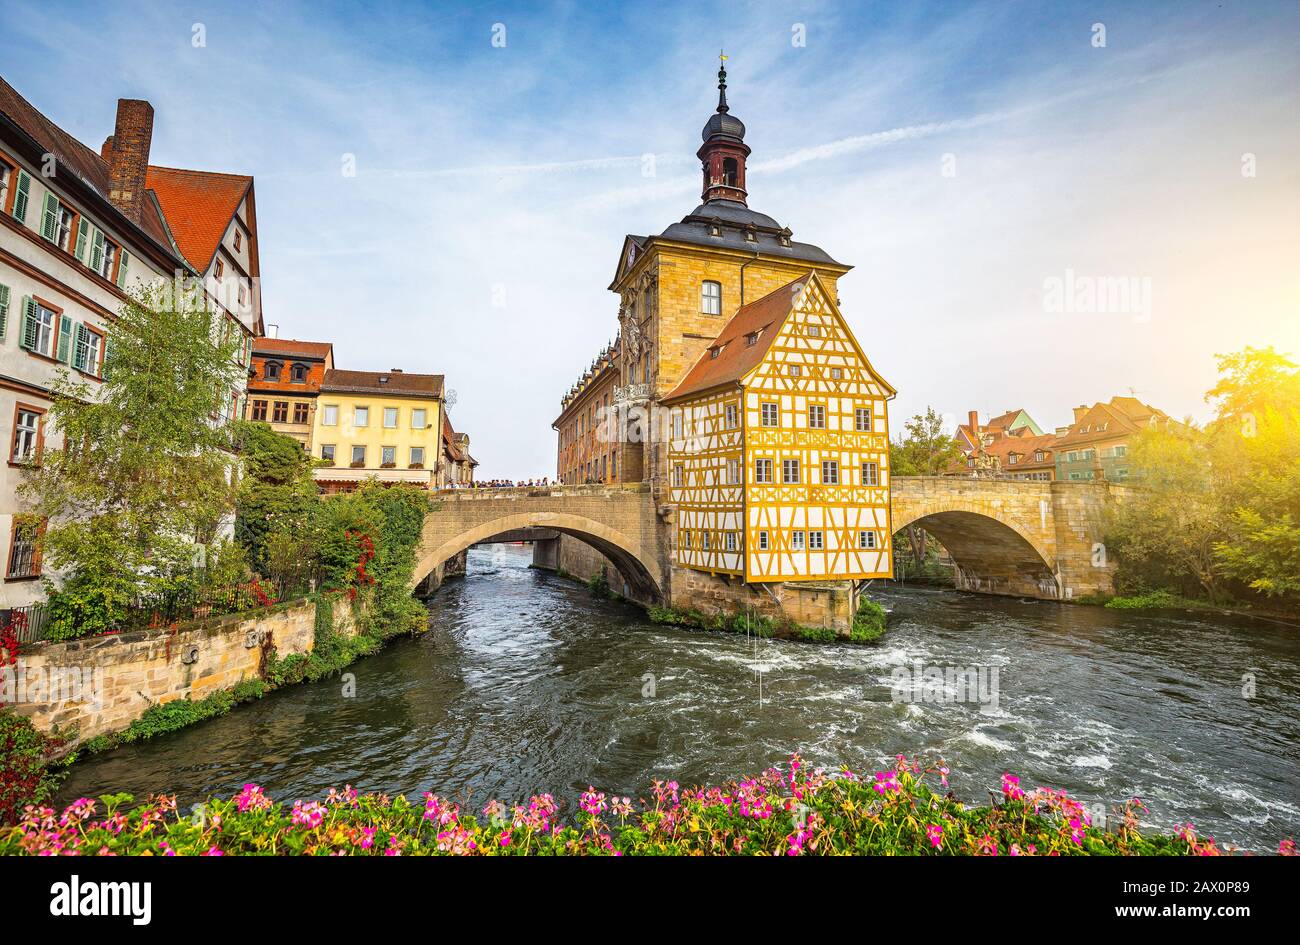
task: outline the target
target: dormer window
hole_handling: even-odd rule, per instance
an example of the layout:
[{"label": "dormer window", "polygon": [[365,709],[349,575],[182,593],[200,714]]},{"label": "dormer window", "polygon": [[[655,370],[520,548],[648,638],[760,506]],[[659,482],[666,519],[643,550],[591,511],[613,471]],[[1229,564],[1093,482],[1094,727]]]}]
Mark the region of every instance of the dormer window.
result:
[{"label": "dormer window", "polygon": [[745,228],[745,239],[750,242],[757,242],[757,232],[756,228],[752,223]]},{"label": "dormer window", "polygon": [[717,218],[713,218],[709,224],[709,235],[715,237],[721,236],[721,231],[720,222]]},{"label": "dormer window", "polygon": [[778,238],[780,243],[783,247],[791,247],[791,236],[792,234],[788,227],[780,233]]},{"label": "dormer window", "polygon": [[746,335],[746,343],[747,347],[752,347],[756,345],[762,331],[755,331]]},{"label": "dormer window", "polygon": [[215,277],[219,279],[223,276],[224,270],[224,262],[219,258],[216,260],[214,273]]},{"label": "dormer window", "polygon": [[295,363],[291,366],[290,373],[290,379],[292,383],[301,384],[306,383],[308,372],[308,365],[301,363]]},{"label": "dormer window", "polygon": [[266,379],[270,381],[278,381],[281,377],[283,365],[277,361],[270,361],[265,364],[264,370]]},{"label": "dormer window", "polygon": [[717,346],[712,346],[709,350],[711,359],[717,359],[722,351],[724,346],[719,345]]}]

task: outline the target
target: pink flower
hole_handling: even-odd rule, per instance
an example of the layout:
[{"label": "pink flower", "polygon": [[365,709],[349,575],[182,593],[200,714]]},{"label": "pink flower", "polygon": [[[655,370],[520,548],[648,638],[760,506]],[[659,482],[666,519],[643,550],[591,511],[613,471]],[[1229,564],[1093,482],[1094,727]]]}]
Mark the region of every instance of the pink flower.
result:
[{"label": "pink flower", "polygon": [[301,801],[296,801],[291,814],[291,823],[296,826],[303,827],[309,830],[318,828],[323,821],[327,809],[321,803],[314,801],[305,804]]},{"label": "pink flower", "polygon": [[582,810],[592,816],[597,816],[606,809],[606,795],[600,792],[596,792],[594,788],[589,786],[586,792],[581,795],[580,802]]},{"label": "pink flower", "polygon": [[202,854],[202,856],[225,856],[224,852],[214,845]]},{"label": "pink flower", "polygon": [[944,830],[942,826],[937,824],[932,824],[927,827],[926,832],[929,840],[935,849],[941,849]]},{"label": "pink flower", "polygon": [[878,771],[875,776],[876,780],[873,789],[878,793],[883,794],[900,791],[900,786],[897,780],[897,776],[895,771]]},{"label": "pink flower", "polygon": [[377,829],[373,827],[361,827],[362,837],[359,843],[360,848],[368,850],[372,848],[374,844],[374,837]]},{"label": "pink flower", "polygon": [[1278,855],[1283,856],[1297,856],[1296,842],[1292,839],[1284,839],[1279,844],[1278,851]]},{"label": "pink flower", "polygon": [[271,799],[265,795],[258,785],[251,783],[246,783],[239,794],[235,797],[238,811],[242,813],[248,810],[262,810],[269,809],[272,805]]},{"label": "pink flower", "polygon": [[1024,791],[1019,787],[1020,778],[1005,772],[1002,777],[1002,790],[1007,800],[1016,801],[1023,800],[1025,796]]}]

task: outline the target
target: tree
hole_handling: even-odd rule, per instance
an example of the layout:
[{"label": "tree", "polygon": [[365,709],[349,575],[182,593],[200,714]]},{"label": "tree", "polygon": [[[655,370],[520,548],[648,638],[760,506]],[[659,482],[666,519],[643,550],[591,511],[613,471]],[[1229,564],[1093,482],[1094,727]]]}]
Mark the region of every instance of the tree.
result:
[{"label": "tree", "polygon": [[237,354],[243,339],[209,307],[199,286],[178,284],[142,288],[127,301],[105,332],[103,381],[97,391],[65,369],[54,385],[49,419],[52,430],[62,434],[63,446],[45,451],[40,467],[30,469],[20,489],[36,517],[47,523],[41,542],[44,560],[68,575],[68,581],[120,607],[139,594],[165,589],[193,571],[198,547],[211,545],[233,506],[232,472],[235,460],[229,429],[220,419],[228,412],[239,377]]},{"label": "tree", "polygon": [[[942,475],[962,459],[962,452],[956,439],[943,431],[943,418],[931,407],[927,406],[925,415],[917,414],[903,424],[907,437],[890,444],[890,469],[893,476]],[[907,525],[906,531],[914,563],[918,571],[924,568],[927,550],[927,532],[917,525]]]},{"label": "tree", "polygon": [[312,541],[315,507],[318,502],[317,489],[311,474],[312,461],[297,440],[275,432],[267,423],[239,422],[235,432],[244,473],[238,488],[236,506],[235,539],[246,550],[250,566],[282,585],[298,576],[311,556],[307,547]]}]

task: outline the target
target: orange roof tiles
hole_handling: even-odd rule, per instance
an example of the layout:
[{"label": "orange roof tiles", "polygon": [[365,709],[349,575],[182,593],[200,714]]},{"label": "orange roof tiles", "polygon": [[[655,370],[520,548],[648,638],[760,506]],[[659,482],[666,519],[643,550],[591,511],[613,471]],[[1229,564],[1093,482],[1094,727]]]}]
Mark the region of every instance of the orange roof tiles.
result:
[{"label": "orange roof tiles", "polygon": [[[792,288],[813,275],[808,273],[761,298],[740,308],[670,394],[665,399],[665,403],[729,383],[737,383],[761,362],[777,332],[794,306]],[[746,344],[746,337],[756,331],[761,332],[755,344]],[[712,356],[714,349],[719,349],[716,357]]]},{"label": "orange roof tiles", "polygon": [[253,182],[249,176],[159,167],[149,165],[145,185],[156,194],[177,245],[190,264],[201,273],[206,272],[231,221]]},{"label": "orange roof tiles", "polygon": [[324,360],[332,354],[332,343],[326,343],[264,337],[259,337],[253,341],[253,355],[272,355],[295,356],[313,359]]}]

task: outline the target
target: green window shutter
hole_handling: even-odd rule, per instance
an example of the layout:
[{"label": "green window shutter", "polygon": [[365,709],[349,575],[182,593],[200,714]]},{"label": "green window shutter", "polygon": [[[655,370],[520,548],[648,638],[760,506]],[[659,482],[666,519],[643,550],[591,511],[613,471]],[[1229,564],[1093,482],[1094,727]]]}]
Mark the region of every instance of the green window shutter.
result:
[{"label": "green window shutter", "polygon": [[90,262],[89,264],[91,269],[98,272],[103,264],[105,239],[103,232],[96,228],[92,227],[93,236],[91,241]]},{"label": "green window shutter", "polygon": [[18,169],[15,198],[12,210],[13,218],[25,223],[29,199],[30,185],[31,178],[24,170]]},{"label": "green window shutter", "polygon": [[129,255],[123,248],[120,252],[118,267],[117,284],[119,288],[124,288],[128,271]]},{"label": "green window shutter", "polygon": [[100,368],[100,377],[107,380],[110,372],[110,364],[112,348],[110,340],[105,336],[102,347],[101,363]]},{"label": "green window shutter", "polygon": [[76,259],[84,264],[87,260],[87,252],[89,245],[89,231],[90,225],[83,216],[79,221],[74,249],[74,255]]},{"label": "green window shutter", "polygon": [[44,198],[44,207],[41,234],[47,240],[52,241],[56,240],[59,205],[58,199],[52,192],[46,191]]},{"label": "green window shutter", "polygon": [[21,347],[34,351],[36,347],[37,337],[37,315],[35,299],[26,296],[24,300],[22,336],[20,340]]},{"label": "green window shutter", "polygon": [[71,342],[72,320],[68,315],[61,316],[57,347],[57,360],[66,364],[70,362],[71,351]]},{"label": "green window shutter", "polygon": [[84,324],[78,323],[76,329],[73,362],[74,367],[83,371],[87,370],[88,338],[89,333]]},{"label": "green window shutter", "polygon": [[4,342],[7,332],[7,324],[10,299],[10,289],[8,286],[0,285],[0,342]]}]

